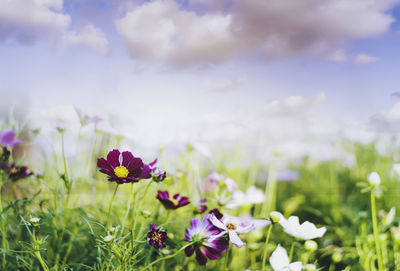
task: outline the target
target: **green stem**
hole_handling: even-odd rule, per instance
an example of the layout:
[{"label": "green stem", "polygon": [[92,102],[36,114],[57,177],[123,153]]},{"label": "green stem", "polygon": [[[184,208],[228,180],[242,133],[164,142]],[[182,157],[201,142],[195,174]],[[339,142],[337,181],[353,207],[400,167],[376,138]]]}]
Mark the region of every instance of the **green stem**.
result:
[{"label": "green stem", "polygon": [[32,236],[34,244],[34,247],[33,247],[35,250],[34,254],[39,261],[44,271],[48,271],[49,270],[47,266],[43,260],[42,258],[39,250],[40,248],[36,239],[35,232],[35,226],[32,231]]},{"label": "green stem", "polygon": [[6,265],[6,253],[5,251],[7,247],[7,236],[4,216],[3,211],[1,193],[2,185],[2,181],[0,184],[0,217],[1,221],[0,226],[1,226],[2,244],[3,251],[2,256],[2,266],[5,271]]},{"label": "green stem", "polygon": [[65,204],[65,208],[68,208],[70,196],[71,189],[72,183],[71,183],[69,178],[67,165],[65,153],[64,138],[64,132],[61,132],[62,148],[62,154],[64,170],[64,175],[67,185],[66,184],[67,192],[66,200]]},{"label": "green stem", "polygon": [[291,262],[292,261],[294,249],[295,241],[293,241],[291,245],[290,251],[289,254],[289,262]]},{"label": "green stem", "polygon": [[[141,208],[142,207],[144,198],[146,197],[147,191],[149,191],[150,186],[153,180],[150,180],[146,186],[146,188],[144,190],[143,196],[139,203],[139,212]],[[143,229],[143,221],[145,220],[141,220],[139,228],[139,232],[137,236],[135,237],[139,238],[142,233]],[[135,222],[133,230],[135,230],[136,225],[136,221],[139,216],[136,214],[135,218]]]},{"label": "green stem", "polygon": [[161,261],[162,261],[172,258],[176,256],[181,252],[187,247],[193,244],[193,242],[188,244],[187,244],[174,253],[174,254],[160,258],[156,260],[148,265],[143,269],[142,270],[142,271],[147,269],[154,265],[155,264]]},{"label": "green stem", "polygon": [[134,192],[134,183],[131,183],[131,189],[128,202],[127,207],[126,213],[123,221],[121,230],[121,234],[123,234],[123,233],[125,226],[127,218],[129,214],[131,205],[133,204]]},{"label": "green stem", "polygon": [[373,232],[375,241],[376,253],[378,261],[378,270],[380,271],[384,271],[384,266],[383,264],[381,250],[379,238],[379,233],[377,220],[376,211],[376,204],[375,200],[374,189],[372,189],[370,195],[371,193],[371,208]]},{"label": "green stem", "polygon": [[86,175],[86,180],[88,179],[91,169],[92,162],[94,157],[95,150],[97,142],[97,134],[95,131],[95,136],[93,145],[91,153],[90,160],[88,161],[88,165]]},{"label": "green stem", "polygon": [[266,265],[267,252],[267,248],[269,240],[273,225],[271,224],[268,229],[267,234],[267,235],[264,248],[262,264],[262,271],[265,271]]},{"label": "green stem", "polygon": [[110,219],[112,204],[114,200],[117,190],[119,186],[119,184],[117,184],[115,188],[114,192],[112,196],[112,198],[109,205],[107,220],[107,229],[110,229]]}]

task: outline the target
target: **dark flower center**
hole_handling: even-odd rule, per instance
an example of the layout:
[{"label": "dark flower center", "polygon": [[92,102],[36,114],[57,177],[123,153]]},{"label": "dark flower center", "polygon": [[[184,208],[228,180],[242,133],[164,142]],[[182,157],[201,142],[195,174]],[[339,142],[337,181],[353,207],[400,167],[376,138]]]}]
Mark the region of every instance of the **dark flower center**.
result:
[{"label": "dark flower center", "polygon": [[229,223],[228,225],[227,223],[227,228],[230,230],[236,230],[236,226],[233,224]]},{"label": "dark flower center", "polygon": [[128,169],[124,166],[119,166],[114,169],[114,171],[115,175],[120,178],[125,178],[127,177],[129,173]]},{"label": "dark flower center", "polygon": [[153,232],[151,236],[151,239],[155,241],[156,242],[162,242],[162,238],[161,234],[157,232]]}]

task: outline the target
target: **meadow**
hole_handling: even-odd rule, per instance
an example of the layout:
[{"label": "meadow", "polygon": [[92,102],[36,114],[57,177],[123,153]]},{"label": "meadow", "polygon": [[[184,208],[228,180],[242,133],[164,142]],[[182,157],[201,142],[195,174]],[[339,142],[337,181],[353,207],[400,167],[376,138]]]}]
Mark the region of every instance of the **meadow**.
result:
[{"label": "meadow", "polygon": [[[186,144],[172,154],[165,148],[158,149],[153,157],[140,158],[135,145],[126,143],[123,138],[96,129],[89,118],[80,124],[92,132],[85,134],[80,132],[75,135],[78,142],[74,156],[67,157],[64,150],[69,147],[64,138],[70,132],[68,128],[54,127],[52,137],[45,137],[39,129],[32,130],[15,122],[3,122],[0,126],[1,219],[0,270],[254,270],[353,270],[400,270],[400,232],[399,217],[396,212],[400,206],[400,177],[396,160],[399,150],[393,149],[387,154],[379,154],[375,143],[367,144],[345,141],[340,145],[355,157],[351,165],[340,160],[318,161],[305,157],[299,162],[280,165],[285,158],[278,153],[267,163],[252,159],[245,159],[240,148],[212,148],[212,158],[206,157],[196,145]],[[40,140],[50,146],[47,150],[40,147]]]}]

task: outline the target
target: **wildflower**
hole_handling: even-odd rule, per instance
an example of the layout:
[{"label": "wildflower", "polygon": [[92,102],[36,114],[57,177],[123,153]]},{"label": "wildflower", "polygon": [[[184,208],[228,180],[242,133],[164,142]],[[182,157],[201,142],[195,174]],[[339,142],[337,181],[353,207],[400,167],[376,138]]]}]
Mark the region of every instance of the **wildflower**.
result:
[{"label": "wildflower", "polygon": [[318,248],[318,244],[315,241],[311,240],[307,240],[304,245],[304,248],[305,246],[306,250],[311,251],[311,252],[316,250]]},{"label": "wildflower", "polygon": [[30,176],[33,175],[33,171],[32,173],[26,166],[16,166],[15,163],[13,163],[9,166],[8,166],[5,164],[0,164],[0,169],[3,169],[8,175],[11,180],[15,182],[16,181]]},{"label": "wildflower", "polygon": [[152,170],[153,172],[152,177],[153,181],[157,182],[161,182],[165,180],[166,176],[166,171],[164,171],[159,168],[156,168]]},{"label": "wildflower", "polygon": [[369,174],[368,178],[370,185],[374,187],[380,185],[381,181],[380,177],[377,172],[371,172],[373,173]]},{"label": "wildflower", "polygon": [[313,271],[317,270],[315,265],[313,264],[306,264],[304,267],[305,271]]},{"label": "wildflower", "polygon": [[31,217],[33,218],[30,218],[30,223],[35,227],[39,226],[40,220],[40,218],[35,217]]},{"label": "wildflower", "polygon": [[188,242],[193,242],[193,244],[186,247],[185,252],[186,256],[189,257],[196,253],[196,258],[197,262],[201,265],[205,265],[208,259],[213,260],[217,259],[227,250],[228,246],[228,241],[220,234],[221,230],[214,226],[209,220],[212,216],[210,214],[206,214],[201,221],[199,218],[193,218],[190,222],[191,228],[186,228],[186,231],[184,240]]},{"label": "wildflower", "polygon": [[114,238],[112,235],[108,235],[104,237],[104,242],[106,242],[108,244],[112,242]]},{"label": "wildflower", "polygon": [[299,262],[290,263],[289,258],[285,249],[279,245],[276,249],[272,254],[269,261],[274,271],[288,271],[286,270],[294,271],[298,271],[302,270],[303,266],[301,262],[297,261]]},{"label": "wildflower", "polygon": [[157,227],[153,224],[151,224],[150,227],[150,229],[147,235],[147,242],[152,246],[158,249],[158,248],[165,247],[165,242],[167,238],[167,236],[166,232],[156,228]]},{"label": "wildflower", "polygon": [[245,193],[240,190],[238,190],[234,191],[232,195],[233,199],[229,202],[227,203],[226,207],[229,209],[235,209],[241,206],[246,205],[256,204],[264,202],[265,198],[264,192],[260,190],[253,186],[252,186],[247,189],[246,193]]},{"label": "wildflower", "polygon": [[5,146],[3,147],[8,147],[12,148],[22,142],[22,140],[13,140],[15,136],[15,132],[11,130],[5,130],[7,131],[0,132],[0,145]]},{"label": "wildflower", "polygon": [[283,216],[282,214],[276,211],[272,211],[270,214],[270,216],[271,222],[275,224],[276,223],[278,223]]},{"label": "wildflower", "polygon": [[317,227],[313,224],[307,221],[301,224],[299,222],[299,218],[295,216],[290,216],[287,220],[283,217],[280,218],[279,224],[284,228],[285,232],[297,238],[303,239],[306,240],[313,239],[318,237],[322,237],[325,233],[326,232],[326,228],[325,227],[319,228],[315,228]]},{"label": "wildflower", "polygon": [[187,205],[190,204],[188,197],[180,196],[180,194],[179,193],[174,195],[170,200],[169,196],[169,192],[168,191],[164,191],[158,190],[158,192],[157,199],[163,204],[166,209],[176,209]]},{"label": "wildflower", "polygon": [[203,213],[207,210],[207,206],[205,204],[207,200],[205,199],[201,199],[196,205],[196,210],[195,208],[194,213],[198,214],[202,214]]},{"label": "wildflower", "polygon": [[143,163],[142,159],[133,156],[131,152],[127,151],[122,152],[121,154],[119,150],[114,149],[107,154],[107,159],[99,158],[97,162],[97,166],[99,167],[101,172],[109,176],[108,180],[120,184],[126,183],[137,182],[141,179],[147,179],[151,177],[151,171],[150,166]]},{"label": "wildflower", "polygon": [[80,109],[78,107],[74,107],[75,110],[78,116],[81,126],[83,126],[87,125],[91,123],[94,123],[96,126],[101,120],[102,122],[102,118],[99,118],[101,117],[94,115],[95,116],[91,116],[85,113]]},{"label": "wildflower", "polygon": [[213,215],[210,217],[210,221],[213,225],[222,230],[221,234],[228,233],[231,243],[240,248],[246,244],[239,238],[238,234],[251,232],[255,230],[255,226],[250,220],[244,221],[240,218],[227,215],[224,215],[221,220]]},{"label": "wildflower", "polygon": [[151,212],[147,210],[143,210],[142,209],[141,214],[144,218],[147,218],[151,216]]}]

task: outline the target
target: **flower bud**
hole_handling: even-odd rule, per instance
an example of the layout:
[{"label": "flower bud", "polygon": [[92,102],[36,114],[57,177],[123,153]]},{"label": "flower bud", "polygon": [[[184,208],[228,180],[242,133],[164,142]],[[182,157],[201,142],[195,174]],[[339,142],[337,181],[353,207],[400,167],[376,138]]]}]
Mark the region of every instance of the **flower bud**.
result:
[{"label": "flower bud", "polygon": [[308,271],[315,271],[316,270],[316,266],[313,264],[306,264],[304,267],[305,270]]},{"label": "flower bud", "polygon": [[270,218],[272,223],[275,224],[279,222],[282,216],[282,214],[276,211],[272,211],[270,214]]},{"label": "flower bud", "polygon": [[161,182],[165,180],[166,176],[166,171],[164,171],[158,168],[156,168],[153,173],[152,177],[153,181],[157,182]]},{"label": "flower bud", "polygon": [[368,179],[371,186],[375,187],[379,185],[380,185],[381,181],[380,177],[377,172],[371,172],[373,173],[369,174]]},{"label": "flower bud", "polygon": [[144,218],[147,218],[151,216],[151,212],[147,210],[143,210],[142,209],[141,214]]},{"label": "flower bud", "polygon": [[337,251],[332,254],[332,259],[335,263],[339,263],[342,259],[343,257],[341,253]]},{"label": "flower bud", "polygon": [[117,231],[118,227],[119,226],[115,227],[110,227],[110,233],[113,234]]},{"label": "flower bud", "polygon": [[306,250],[311,251],[311,252],[316,250],[318,248],[318,244],[315,241],[311,240],[307,240],[304,245],[304,248],[305,246]]},{"label": "flower bud", "polygon": [[30,219],[30,223],[35,227],[39,226],[40,220],[40,218],[39,218],[34,217]]},{"label": "flower bud", "polygon": [[106,242],[108,244],[112,242],[114,238],[112,235],[108,235],[104,237],[104,242]]}]

